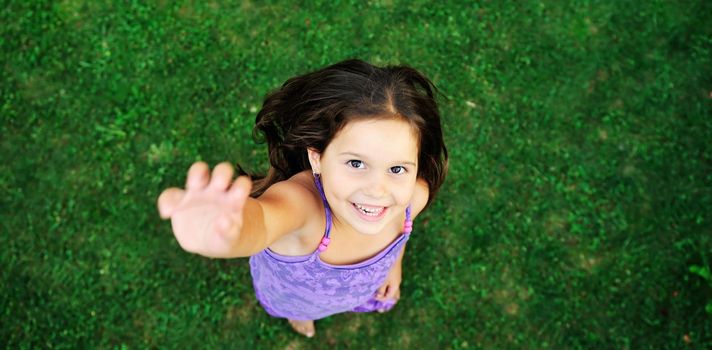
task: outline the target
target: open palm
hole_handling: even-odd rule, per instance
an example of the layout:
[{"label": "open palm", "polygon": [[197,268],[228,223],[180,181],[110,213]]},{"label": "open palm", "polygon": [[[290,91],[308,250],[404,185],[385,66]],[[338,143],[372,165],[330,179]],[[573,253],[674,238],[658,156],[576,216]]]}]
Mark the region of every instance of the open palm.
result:
[{"label": "open palm", "polygon": [[234,172],[232,166],[228,163],[217,164],[210,177],[208,165],[203,162],[197,162],[192,165],[188,172],[185,190],[177,188],[168,188],[161,193],[158,200],[158,209],[162,218],[171,220],[173,232],[181,247],[187,251],[210,257],[227,257],[237,241],[243,222],[243,210],[251,189],[251,181],[243,176],[232,182]]}]

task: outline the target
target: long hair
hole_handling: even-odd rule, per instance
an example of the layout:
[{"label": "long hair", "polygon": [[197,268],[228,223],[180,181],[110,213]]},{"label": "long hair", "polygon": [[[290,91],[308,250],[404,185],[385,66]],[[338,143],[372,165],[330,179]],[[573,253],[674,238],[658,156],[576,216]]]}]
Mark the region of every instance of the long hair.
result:
[{"label": "long hair", "polygon": [[306,149],[312,148],[322,153],[337,133],[350,121],[358,119],[380,118],[384,117],[401,118],[409,122],[417,131],[419,137],[418,176],[428,183],[430,194],[428,204],[434,197],[444,180],[447,170],[448,153],[443,140],[440,116],[434,94],[437,90],[427,78],[413,68],[406,66],[377,67],[360,60],[352,59],[337,63],[319,70],[289,79],[279,89],[268,94],[257,116],[253,132],[256,137],[262,136],[267,143],[270,166],[268,173],[264,178],[256,180],[252,196],[258,196],[273,184],[285,180],[298,173],[310,168]]}]

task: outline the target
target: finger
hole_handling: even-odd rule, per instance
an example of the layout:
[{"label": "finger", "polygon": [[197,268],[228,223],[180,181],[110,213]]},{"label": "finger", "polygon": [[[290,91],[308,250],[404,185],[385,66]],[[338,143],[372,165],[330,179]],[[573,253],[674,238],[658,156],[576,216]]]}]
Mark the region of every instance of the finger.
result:
[{"label": "finger", "polygon": [[162,219],[166,219],[170,218],[175,209],[178,205],[186,192],[182,190],[177,188],[170,188],[163,191],[160,195],[157,202],[159,213]]},{"label": "finger", "polygon": [[186,182],[186,189],[191,190],[199,190],[204,188],[208,183],[208,178],[209,168],[206,162],[195,162],[190,168],[188,172],[188,176]]},{"label": "finger", "polygon": [[389,286],[389,287],[384,297],[385,300],[391,299],[395,299],[399,293],[399,288],[394,286]]},{"label": "finger", "polygon": [[228,196],[230,206],[233,211],[238,213],[242,212],[242,210],[249,195],[251,191],[252,185],[252,181],[246,176],[240,176],[232,185],[229,191]]},{"label": "finger", "polygon": [[226,162],[222,162],[216,166],[213,170],[212,175],[209,186],[210,188],[218,190],[226,190],[231,183],[234,172],[233,168],[230,164]]},{"label": "finger", "polygon": [[380,287],[377,291],[375,299],[381,301],[385,300],[385,295],[387,291],[388,287],[388,284],[384,284],[384,285]]}]

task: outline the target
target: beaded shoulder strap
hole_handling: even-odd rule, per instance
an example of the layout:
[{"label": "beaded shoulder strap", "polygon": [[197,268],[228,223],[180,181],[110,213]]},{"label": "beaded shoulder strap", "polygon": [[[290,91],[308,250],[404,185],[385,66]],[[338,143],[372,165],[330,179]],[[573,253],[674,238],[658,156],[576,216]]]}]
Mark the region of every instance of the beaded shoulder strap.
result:
[{"label": "beaded shoulder strap", "polygon": [[326,223],[325,235],[322,239],[318,248],[319,252],[322,252],[327,249],[328,245],[330,242],[330,233],[332,225],[332,216],[329,205],[326,199],[324,191],[321,183],[320,174],[314,172],[314,178],[315,184],[319,192],[325,209]]},{"label": "beaded shoulder strap", "polygon": [[412,209],[410,204],[406,209],[406,219],[404,223],[403,232],[404,233],[409,235],[412,231],[413,222],[411,218],[411,213]]}]

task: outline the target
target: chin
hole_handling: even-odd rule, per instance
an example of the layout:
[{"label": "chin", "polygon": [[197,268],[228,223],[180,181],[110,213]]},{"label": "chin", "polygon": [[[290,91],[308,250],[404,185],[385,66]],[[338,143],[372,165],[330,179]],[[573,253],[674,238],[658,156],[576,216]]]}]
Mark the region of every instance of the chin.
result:
[{"label": "chin", "polygon": [[362,234],[372,236],[379,235],[383,230],[384,225],[379,225],[379,227],[362,227],[364,226],[359,227],[355,227],[358,232]]}]

